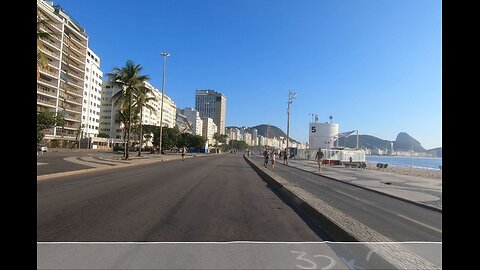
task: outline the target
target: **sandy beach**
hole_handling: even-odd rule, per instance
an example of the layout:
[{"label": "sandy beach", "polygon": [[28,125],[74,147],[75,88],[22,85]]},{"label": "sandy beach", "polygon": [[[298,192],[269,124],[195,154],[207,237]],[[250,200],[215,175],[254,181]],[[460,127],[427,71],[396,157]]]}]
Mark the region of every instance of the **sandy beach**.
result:
[{"label": "sandy beach", "polygon": [[389,172],[397,174],[408,175],[409,175],[428,178],[435,179],[442,179],[442,170],[420,169],[422,168],[412,168],[411,173],[410,172],[410,168],[401,167],[392,165],[390,165],[386,168],[381,168],[381,169],[376,166],[376,163],[367,163],[367,169],[371,170],[375,170]]}]

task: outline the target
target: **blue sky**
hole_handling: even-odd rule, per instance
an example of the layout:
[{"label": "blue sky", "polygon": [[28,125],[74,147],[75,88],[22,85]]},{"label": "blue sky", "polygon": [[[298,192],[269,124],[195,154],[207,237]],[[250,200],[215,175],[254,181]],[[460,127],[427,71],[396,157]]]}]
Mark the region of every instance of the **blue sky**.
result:
[{"label": "blue sky", "polygon": [[130,1],[56,0],[53,4],[60,4],[86,31],[89,37],[89,46],[101,57],[101,70],[106,74],[116,67],[123,67],[128,58],[143,66],[144,74],[151,76],[151,83],[161,89],[163,64],[160,52],[171,52],[167,62],[165,93],[172,98],[178,107],[194,107],[196,89],[211,89],[224,93],[227,98],[227,125],[250,126],[270,123],[286,131],[288,90],[298,93],[292,105],[290,133],[291,137],[304,142],[308,142],[308,124],[312,113],[319,115],[319,121],[327,121],[330,114],[340,126],[340,131],[359,130],[359,134],[367,134],[394,141],[399,132],[406,132],[416,139],[427,149],[442,146],[442,2],[438,0],[296,0],[177,0],[173,1],[147,0]]}]

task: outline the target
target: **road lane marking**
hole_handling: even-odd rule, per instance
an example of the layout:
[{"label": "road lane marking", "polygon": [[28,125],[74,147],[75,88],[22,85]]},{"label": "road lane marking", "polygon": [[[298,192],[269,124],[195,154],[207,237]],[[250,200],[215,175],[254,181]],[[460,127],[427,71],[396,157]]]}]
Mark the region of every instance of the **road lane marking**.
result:
[{"label": "road lane marking", "polygon": [[70,162],[83,165],[90,167],[98,168],[105,167],[111,167],[111,165],[107,165],[103,164],[95,163],[84,161],[77,159],[77,157],[65,157],[64,160]]},{"label": "road lane marking", "polygon": [[420,225],[428,228],[437,232],[442,233],[442,230],[429,225],[416,220],[410,218],[402,215],[400,214],[395,214],[398,216],[403,218]]},{"label": "road lane marking", "polygon": [[359,198],[343,192],[336,189],[332,189],[335,191],[339,193],[354,199],[366,204],[370,205],[374,205],[373,203],[363,200]]}]

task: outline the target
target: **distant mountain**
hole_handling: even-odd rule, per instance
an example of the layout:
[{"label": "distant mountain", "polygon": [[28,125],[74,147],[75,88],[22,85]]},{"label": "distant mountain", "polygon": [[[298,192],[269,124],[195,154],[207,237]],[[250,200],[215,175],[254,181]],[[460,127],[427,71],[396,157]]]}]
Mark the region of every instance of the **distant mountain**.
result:
[{"label": "distant mountain", "polygon": [[[412,150],[416,152],[429,152],[424,149],[418,141],[406,133],[401,131],[397,136],[395,141],[384,140],[374,136],[368,135],[359,135],[359,147],[365,148],[376,149],[381,149],[385,150],[390,148],[390,144],[393,142],[394,151],[408,151]],[[339,146],[343,146],[352,148],[356,147],[356,135],[353,134],[346,138],[343,137],[339,139]],[[440,157],[441,155],[441,148],[440,150]]]},{"label": "distant mountain", "polygon": [[[369,135],[359,135],[359,147],[363,148],[376,149],[388,149],[390,146],[391,141],[381,139],[377,137]],[[353,134],[346,138],[344,137],[339,138],[338,144],[339,146],[344,147],[355,148],[356,146],[357,140],[357,136]]]},{"label": "distant mountain", "polygon": [[404,132],[400,132],[397,136],[393,146],[396,151],[409,151],[413,149],[414,152],[424,152],[426,151],[417,140],[412,137],[406,133]]},{"label": "distant mountain", "polygon": [[[274,137],[279,138],[281,137],[286,138],[287,136],[281,129],[273,125],[262,124],[252,127],[246,128],[247,132],[252,133],[252,129],[257,129],[258,135],[264,136],[265,137],[272,138]],[[240,129],[242,127],[230,126],[226,128],[238,128]],[[295,142],[297,143],[299,142],[293,139],[291,137],[290,140]]]}]

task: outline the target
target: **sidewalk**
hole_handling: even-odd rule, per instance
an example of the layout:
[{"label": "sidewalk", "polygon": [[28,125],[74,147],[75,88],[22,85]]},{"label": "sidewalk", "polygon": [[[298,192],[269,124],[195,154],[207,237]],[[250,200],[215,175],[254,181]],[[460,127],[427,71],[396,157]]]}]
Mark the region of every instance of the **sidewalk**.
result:
[{"label": "sidewalk", "polygon": [[[321,173],[318,172],[318,165],[315,161],[305,160],[299,160],[289,159],[288,166],[296,168],[357,186],[362,187],[418,204],[427,206],[427,207],[442,210],[442,179],[435,179],[416,176],[397,174],[385,171],[381,171],[330,165],[323,164]],[[283,160],[277,163],[283,165]]]}]

